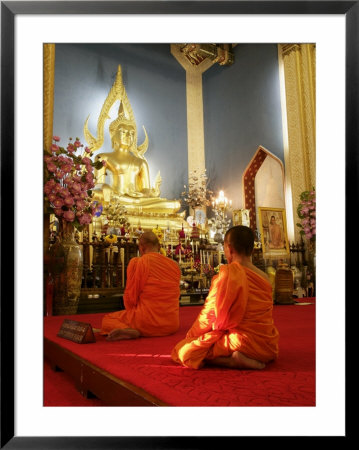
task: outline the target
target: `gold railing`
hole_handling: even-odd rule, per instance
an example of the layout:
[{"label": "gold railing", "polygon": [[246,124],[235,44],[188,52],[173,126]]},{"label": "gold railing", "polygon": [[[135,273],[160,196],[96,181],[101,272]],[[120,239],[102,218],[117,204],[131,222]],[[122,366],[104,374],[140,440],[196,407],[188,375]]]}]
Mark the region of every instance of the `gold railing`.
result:
[{"label": "gold railing", "polygon": [[90,294],[94,295],[98,294],[101,295],[115,293],[123,293],[126,283],[126,277],[127,267],[130,259],[138,254],[138,246],[136,242],[125,239],[118,239],[117,243],[110,244],[104,240],[94,238],[91,242],[86,240],[79,242],[83,248],[83,279],[81,291],[81,295]]}]

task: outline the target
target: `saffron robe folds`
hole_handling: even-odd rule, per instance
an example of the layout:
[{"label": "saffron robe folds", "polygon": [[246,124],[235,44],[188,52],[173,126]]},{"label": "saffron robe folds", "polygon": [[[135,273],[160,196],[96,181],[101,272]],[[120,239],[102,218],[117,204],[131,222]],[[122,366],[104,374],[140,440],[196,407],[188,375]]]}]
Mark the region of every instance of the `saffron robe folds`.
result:
[{"label": "saffron robe folds", "polygon": [[116,328],[130,328],[138,330],[142,336],[163,336],[171,334],[177,331],[179,327],[180,270],[178,265],[172,260],[158,253],[149,253],[139,257],[131,258],[127,270],[127,280],[124,295],[125,310],[108,314],[103,318],[101,331],[105,334]]},{"label": "saffron robe folds", "polygon": [[205,359],[212,359],[222,356],[229,356],[236,350],[251,358],[264,362],[268,362],[278,357],[278,346],[279,334],[273,322],[272,313],[273,305],[271,284],[251,269],[241,266],[237,261],[230,264],[221,266],[219,275],[213,278],[210,290],[202,309],[185,338],[176,345],[172,352],[172,359],[177,362],[187,367],[197,369],[203,365]]}]

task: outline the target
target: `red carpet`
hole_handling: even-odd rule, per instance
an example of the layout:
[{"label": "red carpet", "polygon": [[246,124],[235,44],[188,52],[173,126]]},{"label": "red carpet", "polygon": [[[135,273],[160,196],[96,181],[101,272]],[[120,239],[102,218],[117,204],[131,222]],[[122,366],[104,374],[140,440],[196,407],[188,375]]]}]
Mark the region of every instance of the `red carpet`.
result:
[{"label": "red carpet", "polygon": [[[96,335],[97,343],[79,345],[56,336],[64,319],[70,317],[75,320],[91,323],[93,327],[99,328],[104,314],[96,314],[72,316],[61,316],[45,318],[44,335],[48,338],[119,378],[141,387],[154,396],[172,406],[315,406],[315,304],[308,305],[275,305],[274,310],[274,319],[280,333],[280,355],[277,361],[270,364],[262,371],[236,370],[209,367],[198,371],[180,367],[171,360],[170,355],[172,348],[185,334],[199,311],[200,307],[181,307],[181,328],[176,334],[163,338],[142,338],[131,341],[107,342],[103,337]],[[72,395],[71,379],[66,378],[64,374],[56,373],[49,376],[48,371],[45,365],[44,406],[90,406],[103,405],[99,400],[82,400]],[[52,381],[53,375],[64,380],[60,386],[60,379]]]}]

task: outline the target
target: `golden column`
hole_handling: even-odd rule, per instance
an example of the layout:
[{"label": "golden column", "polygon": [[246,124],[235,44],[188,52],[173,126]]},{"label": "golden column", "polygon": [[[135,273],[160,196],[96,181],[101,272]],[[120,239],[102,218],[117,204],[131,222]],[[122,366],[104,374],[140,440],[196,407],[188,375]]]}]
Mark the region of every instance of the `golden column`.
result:
[{"label": "golden column", "polygon": [[[55,54],[55,44],[44,44],[43,49],[43,145],[44,151],[51,153],[50,147],[52,142],[53,128],[54,93]],[[45,261],[48,253],[49,233],[49,226],[50,218],[49,214],[44,213],[44,239],[43,243],[44,249]]]},{"label": "golden column", "polygon": [[288,229],[289,239],[300,240],[299,229],[294,225],[298,220],[296,209],[300,199],[300,195],[303,191],[310,190],[316,186],[316,65],[315,44],[279,44],[278,49],[281,87],[284,145],[284,155],[286,171],[286,196],[288,216]]},{"label": "golden column", "polygon": [[54,84],[55,62],[55,44],[44,44],[43,49],[43,142],[44,150],[50,152],[50,147],[52,142],[53,128],[54,95]]}]

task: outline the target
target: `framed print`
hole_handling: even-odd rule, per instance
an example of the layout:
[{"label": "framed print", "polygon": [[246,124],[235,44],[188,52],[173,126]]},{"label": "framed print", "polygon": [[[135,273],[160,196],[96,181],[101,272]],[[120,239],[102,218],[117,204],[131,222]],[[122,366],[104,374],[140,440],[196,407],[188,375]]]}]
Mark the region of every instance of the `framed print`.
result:
[{"label": "framed print", "polygon": [[233,215],[233,226],[239,225],[250,226],[250,211],[247,209],[241,209],[239,210],[233,210],[232,217]]},{"label": "framed print", "polygon": [[281,258],[289,256],[289,246],[287,232],[285,209],[279,208],[269,208],[259,207],[258,209],[259,215],[260,229],[263,253],[263,258]]},{"label": "framed print", "polygon": [[[235,440],[245,436],[346,436],[345,421],[345,384],[344,365],[333,366],[329,374],[324,368],[329,350],[321,345],[330,334],[329,324],[337,323],[337,348],[344,352],[344,300],[339,304],[333,293],[344,292],[343,283],[345,278],[347,293],[354,287],[354,280],[344,277],[344,264],[330,286],[323,282],[329,251],[328,245],[321,248],[317,255],[318,291],[325,301],[317,303],[318,364],[323,364],[317,376],[318,395],[316,408],[220,408],[216,409],[176,408],[44,408],[42,403],[43,371],[43,318],[42,313],[43,283],[42,201],[43,197],[42,148],[43,125],[42,106],[42,49],[44,43],[173,42],[275,42],[318,42],[318,120],[317,181],[326,185],[318,190],[318,228],[322,233],[320,242],[324,241],[326,224],[331,223],[334,198],[340,229],[346,231],[337,237],[337,248],[344,253],[350,221],[344,222],[347,213],[357,203],[359,139],[357,128],[359,119],[359,1],[197,1],[88,1],[1,2],[1,305],[1,448],[72,449],[89,446],[95,448],[189,448],[222,444],[227,436]],[[268,252],[286,252],[288,243],[286,225],[282,210],[265,210],[266,244]],[[277,248],[269,249],[269,226],[272,214],[283,233]],[[217,148],[219,153],[226,133],[243,132],[238,124],[238,129],[220,130]],[[330,117],[321,117],[327,113],[329,93],[331,102],[339,97],[339,107],[333,106]],[[350,255],[357,250],[357,240],[350,240]],[[338,394],[334,400],[330,390],[335,382]],[[342,69],[337,78],[332,73],[337,67]],[[327,46],[334,29],[338,34]],[[333,51],[336,38],[340,48]],[[81,57],[69,70],[81,63]],[[101,73],[101,63],[95,69]],[[262,384],[265,391],[265,371]],[[342,259],[349,262],[347,253]],[[242,374],[250,378],[250,371]],[[353,305],[347,304],[348,313]]]}]

